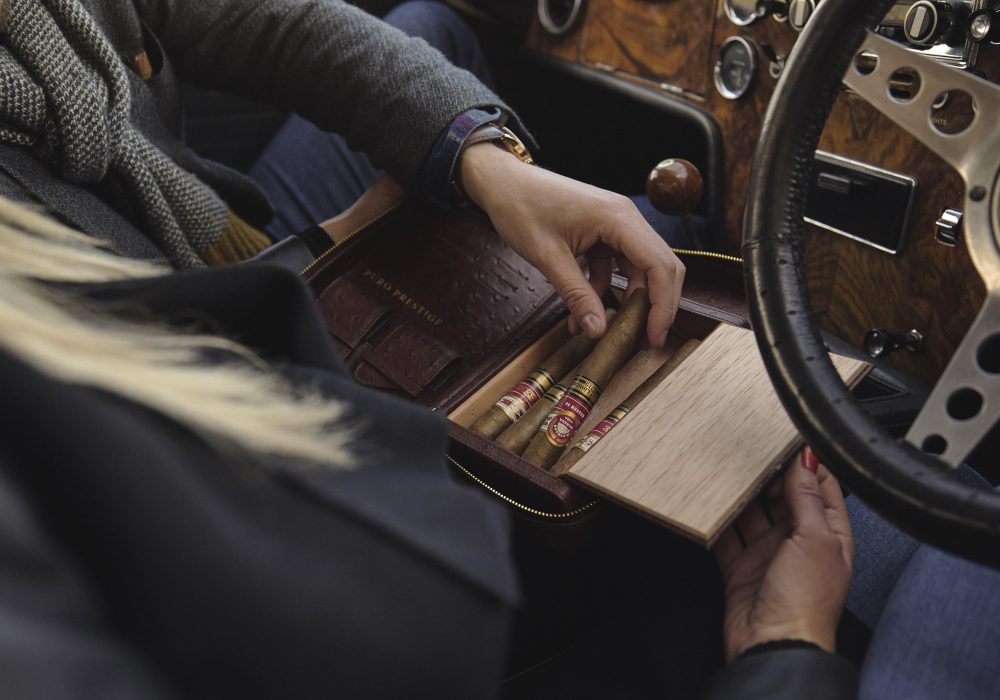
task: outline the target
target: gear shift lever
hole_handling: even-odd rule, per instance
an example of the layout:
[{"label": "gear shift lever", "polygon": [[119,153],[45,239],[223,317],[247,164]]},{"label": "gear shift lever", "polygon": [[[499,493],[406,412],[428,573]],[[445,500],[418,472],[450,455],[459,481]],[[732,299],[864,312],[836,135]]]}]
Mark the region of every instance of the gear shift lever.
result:
[{"label": "gear shift lever", "polygon": [[689,212],[700,204],[703,193],[703,180],[698,168],[688,161],[681,159],[666,159],[657,164],[651,171],[646,181],[646,194],[651,203],[656,209],[665,214],[678,216],[696,248],[704,249]]}]

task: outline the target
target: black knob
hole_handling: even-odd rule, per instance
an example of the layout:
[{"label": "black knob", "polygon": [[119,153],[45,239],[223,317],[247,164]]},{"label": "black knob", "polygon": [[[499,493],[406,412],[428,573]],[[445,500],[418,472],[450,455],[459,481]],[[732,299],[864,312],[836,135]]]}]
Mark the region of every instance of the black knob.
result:
[{"label": "black knob", "polygon": [[814,0],[790,0],[787,13],[788,23],[794,30],[801,32],[805,27],[815,10],[815,4]]},{"label": "black knob", "polygon": [[787,17],[788,5],[788,0],[757,0],[755,7],[755,13],[758,17],[763,18],[772,15],[779,19]]},{"label": "black knob", "polygon": [[914,328],[902,336],[897,336],[882,328],[875,328],[867,332],[863,340],[865,352],[871,357],[877,359],[885,357],[897,350],[904,347],[913,352],[919,351],[923,345],[923,335]]},{"label": "black knob", "polygon": [[967,33],[970,40],[976,43],[1000,43],[1000,10],[993,10],[983,9],[975,12],[970,15],[967,25]]},{"label": "black knob", "polygon": [[918,0],[910,6],[905,16],[903,23],[904,36],[910,43],[919,46],[929,46],[941,43],[952,43],[956,20],[954,11],[949,3],[938,0]]}]

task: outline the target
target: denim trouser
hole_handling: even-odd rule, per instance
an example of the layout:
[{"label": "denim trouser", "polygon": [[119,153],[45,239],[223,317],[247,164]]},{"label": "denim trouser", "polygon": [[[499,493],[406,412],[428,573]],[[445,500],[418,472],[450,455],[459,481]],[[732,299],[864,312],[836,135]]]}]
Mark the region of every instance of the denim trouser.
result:
[{"label": "denim trouser", "polygon": [[[276,217],[266,230],[273,238],[280,239],[337,215],[351,205],[374,181],[381,173],[364,154],[350,150],[342,136],[323,132],[301,117],[293,114],[282,127],[248,173],[267,193],[276,211]],[[445,55],[452,63],[469,71],[487,85],[492,85],[492,77],[476,36],[450,8],[436,2],[414,0],[398,6],[385,16],[385,21],[410,35],[422,38]],[[653,208],[645,196],[632,196],[633,201],[650,224],[672,246],[687,246],[690,241],[679,218],[662,214]],[[701,217],[694,217],[696,226],[703,225]]]},{"label": "denim trouser", "polygon": [[[892,526],[854,498],[847,499],[857,546],[854,576],[846,607],[875,631],[862,667],[860,696],[861,700],[972,700],[1000,698],[1000,572],[967,561],[922,544]],[[965,470],[970,479],[979,479],[969,470]]]}]

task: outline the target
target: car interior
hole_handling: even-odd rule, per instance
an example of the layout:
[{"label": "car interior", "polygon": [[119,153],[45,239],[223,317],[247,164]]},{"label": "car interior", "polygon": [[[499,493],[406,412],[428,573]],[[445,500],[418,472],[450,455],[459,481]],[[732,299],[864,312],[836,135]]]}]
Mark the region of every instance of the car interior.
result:
[{"label": "car interior", "polygon": [[[833,27],[809,22],[821,3],[812,0],[526,0],[454,0],[450,4],[473,25],[489,55],[498,91],[518,112],[541,147],[537,154],[541,166],[627,195],[643,192],[649,171],[663,158],[686,159],[699,168],[705,191],[693,213],[704,218],[707,229],[686,257],[739,265],[751,224],[747,204],[762,178],[765,143],[787,143],[806,131],[804,118],[789,126],[792,110],[774,109],[779,86],[793,99],[820,82],[818,76],[784,75],[793,50],[817,52],[815,72],[834,65],[830,47],[841,50],[851,67],[836,83],[798,190],[800,201],[791,216],[800,223],[802,252],[792,269],[801,270],[812,318],[829,346],[867,358],[877,368],[853,395],[889,437],[903,438],[920,414],[921,437],[911,436],[923,474],[938,456],[952,466],[964,460],[996,484],[996,361],[998,337],[984,306],[991,296],[997,228],[994,130],[989,105],[1000,70],[1000,12],[990,0],[900,0],[868,21],[857,13]],[[285,117],[271,108],[193,88],[186,95],[186,138],[201,154],[245,170]],[[948,540],[968,531],[946,524],[922,525],[944,496],[932,488],[914,513],[878,486],[879,475],[855,470],[843,479],[928,536]],[[986,163],[984,184],[977,189],[945,151],[959,141]],[[979,336],[973,379],[949,363],[970,333]],[[861,38],[901,52],[891,62],[872,47],[856,49]],[[369,13],[384,14],[395,2],[360,2]],[[974,201],[985,201],[986,214],[969,220],[968,209]],[[867,75],[882,80],[874,89],[855,84]],[[836,441],[818,425],[806,435]],[[950,507],[960,512],[969,495],[964,492]],[[977,528],[996,537],[995,523]],[[989,252],[976,253],[977,238]],[[859,465],[869,454],[846,461]]]}]

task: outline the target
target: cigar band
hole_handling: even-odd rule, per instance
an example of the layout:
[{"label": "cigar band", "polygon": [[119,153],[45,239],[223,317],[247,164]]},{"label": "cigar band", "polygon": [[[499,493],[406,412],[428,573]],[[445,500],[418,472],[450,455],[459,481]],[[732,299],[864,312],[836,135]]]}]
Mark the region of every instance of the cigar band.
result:
[{"label": "cigar band", "polygon": [[541,398],[551,386],[553,381],[551,375],[540,367],[533,372],[513,387],[494,405],[504,412],[511,421],[515,422],[527,412],[529,408]]},{"label": "cigar band", "polygon": [[593,406],[593,402],[576,391],[578,381],[574,381],[573,386],[567,391],[556,405],[543,426],[546,438],[553,446],[561,448],[566,446],[574,436]]},{"label": "cigar band", "polygon": [[596,402],[602,393],[602,389],[594,382],[583,375],[578,375],[574,380],[569,390],[589,402],[591,406]]},{"label": "cigar band", "polygon": [[561,384],[554,384],[545,394],[543,398],[555,404],[560,400],[567,390],[567,387]]},{"label": "cigar band", "polygon": [[585,453],[601,439],[629,412],[630,408],[624,405],[619,405],[616,409],[595,426],[574,448],[580,450]]}]

